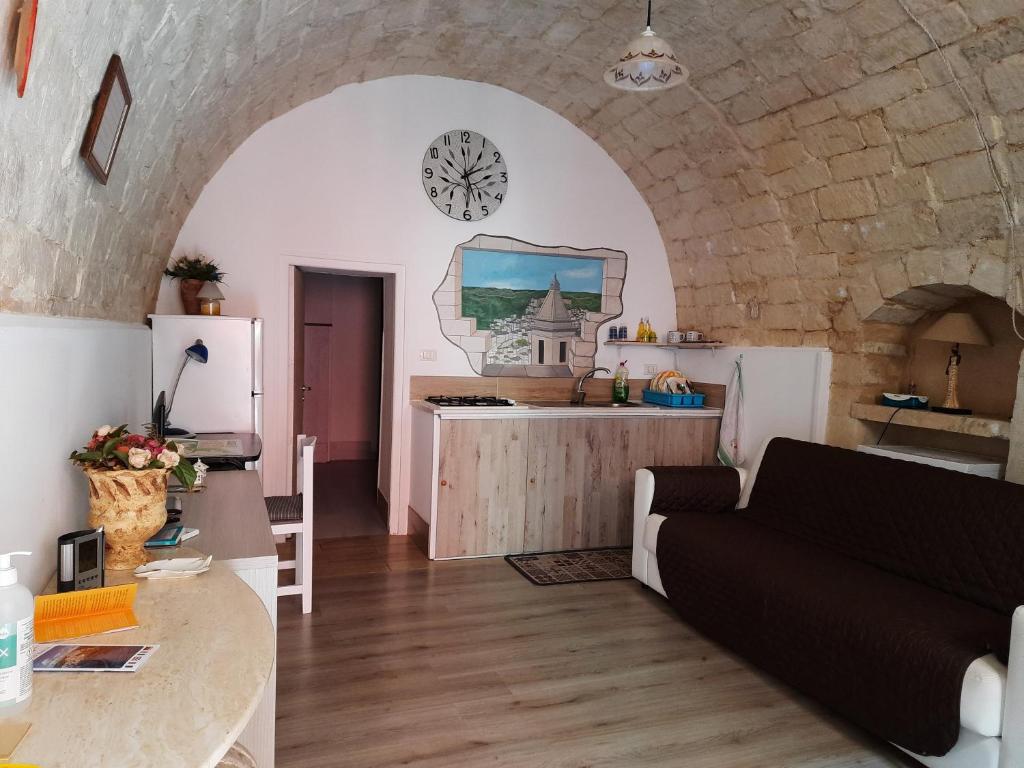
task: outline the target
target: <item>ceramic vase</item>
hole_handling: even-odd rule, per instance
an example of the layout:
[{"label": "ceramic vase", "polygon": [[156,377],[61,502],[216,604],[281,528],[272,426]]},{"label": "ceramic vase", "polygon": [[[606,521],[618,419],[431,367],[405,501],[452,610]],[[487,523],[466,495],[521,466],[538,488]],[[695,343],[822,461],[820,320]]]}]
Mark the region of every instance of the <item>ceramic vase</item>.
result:
[{"label": "ceramic vase", "polygon": [[89,485],[90,512],[88,521],[91,528],[103,527],[105,536],[105,568],[113,570],[130,570],[147,563],[150,559],[144,547],[145,541],[161,529],[166,521],[167,469],[131,470],[127,469],[111,470],[85,469]]},{"label": "ceramic vase", "polygon": [[200,314],[200,302],[198,294],[206,282],[198,279],[186,278],[180,280],[179,290],[185,314],[190,315],[196,315]]}]

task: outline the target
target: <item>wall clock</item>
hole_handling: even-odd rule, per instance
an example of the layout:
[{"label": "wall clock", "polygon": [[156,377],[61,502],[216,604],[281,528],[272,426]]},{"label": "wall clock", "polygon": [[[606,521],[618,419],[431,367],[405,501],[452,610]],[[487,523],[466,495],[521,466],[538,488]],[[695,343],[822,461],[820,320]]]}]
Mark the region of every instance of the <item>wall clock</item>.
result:
[{"label": "wall clock", "polygon": [[430,144],[424,155],[422,165],[422,179],[425,192],[438,210],[455,220],[476,221],[492,216],[505,198],[508,184],[508,174],[503,155],[495,145],[481,134],[466,130],[453,130],[443,134]]}]

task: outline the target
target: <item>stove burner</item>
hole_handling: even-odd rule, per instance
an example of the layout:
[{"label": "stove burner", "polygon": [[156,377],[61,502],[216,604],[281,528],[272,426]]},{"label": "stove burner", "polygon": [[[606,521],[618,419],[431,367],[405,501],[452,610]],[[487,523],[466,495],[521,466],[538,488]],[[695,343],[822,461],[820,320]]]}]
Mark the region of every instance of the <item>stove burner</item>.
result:
[{"label": "stove burner", "polygon": [[436,405],[443,406],[468,407],[477,406],[511,406],[515,403],[509,399],[490,396],[427,396],[426,401]]}]

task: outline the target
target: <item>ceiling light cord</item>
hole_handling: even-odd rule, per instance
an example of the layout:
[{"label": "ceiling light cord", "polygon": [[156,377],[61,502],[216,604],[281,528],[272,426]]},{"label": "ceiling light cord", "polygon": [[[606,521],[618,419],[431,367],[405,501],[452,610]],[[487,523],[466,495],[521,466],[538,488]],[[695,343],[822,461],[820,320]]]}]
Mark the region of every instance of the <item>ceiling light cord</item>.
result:
[{"label": "ceiling light cord", "polygon": [[647,9],[647,17],[646,26],[649,30],[651,28],[652,14],[652,0],[648,0]]},{"label": "ceiling light cord", "polygon": [[1011,284],[1008,298],[1010,302],[1012,328],[1017,337],[1024,341],[1024,335],[1018,327],[1017,315],[1022,306],[1024,277],[1021,266],[1018,261],[1016,246],[1016,230],[1017,222],[1016,201],[1001,179],[995,160],[992,146],[987,137],[978,111],[941,46],[930,31],[908,6],[905,0],[897,0],[906,14],[927,36],[947,69],[971,116],[984,148],[989,169],[1001,200],[1007,223],[1008,274]]}]

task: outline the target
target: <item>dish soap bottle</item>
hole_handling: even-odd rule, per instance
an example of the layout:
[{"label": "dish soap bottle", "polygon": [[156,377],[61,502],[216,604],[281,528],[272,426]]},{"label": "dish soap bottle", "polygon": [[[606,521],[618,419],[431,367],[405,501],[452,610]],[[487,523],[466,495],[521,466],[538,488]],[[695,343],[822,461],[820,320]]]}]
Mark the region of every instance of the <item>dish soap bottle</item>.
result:
[{"label": "dish soap bottle", "polygon": [[0,719],[15,716],[28,709],[32,692],[32,685],[34,600],[30,590],[17,582],[17,571],[11,562],[12,555],[27,555],[31,552],[12,552],[0,555]]},{"label": "dish soap bottle", "polygon": [[612,401],[616,403],[624,403],[628,401],[629,395],[629,372],[626,366],[626,361],[622,361],[616,370],[614,376],[612,392]]}]

